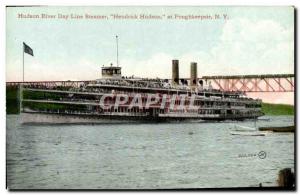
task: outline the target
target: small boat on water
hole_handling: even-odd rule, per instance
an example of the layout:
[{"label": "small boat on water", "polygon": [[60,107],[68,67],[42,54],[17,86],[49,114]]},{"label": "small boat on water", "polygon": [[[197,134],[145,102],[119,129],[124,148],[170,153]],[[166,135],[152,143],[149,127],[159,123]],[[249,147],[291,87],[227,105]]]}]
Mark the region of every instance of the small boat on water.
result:
[{"label": "small boat on water", "polygon": [[254,120],[254,127],[251,127],[239,125],[235,124],[234,127],[234,131],[231,131],[231,135],[235,135],[252,136],[265,136],[266,133],[258,131],[258,129],[256,124],[256,120]]},{"label": "small boat on water", "polygon": [[280,127],[261,127],[260,126],[259,131],[264,131],[279,132],[285,132],[283,133],[287,132],[289,133],[290,132],[295,132],[295,126],[282,126]]},{"label": "small boat on water", "polygon": [[248,131],[243,132],[241,131],[233,131],[232,130],[231,135],[235,135],[250,136],[265,136],[265,133],[253,131],[254,132]]}]

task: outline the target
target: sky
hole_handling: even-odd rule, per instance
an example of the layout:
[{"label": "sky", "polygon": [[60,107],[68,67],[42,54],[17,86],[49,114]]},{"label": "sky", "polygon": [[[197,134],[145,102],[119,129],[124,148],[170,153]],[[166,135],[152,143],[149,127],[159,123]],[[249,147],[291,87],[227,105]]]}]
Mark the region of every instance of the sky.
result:
[{"label": "sky", "polygon": [[[190,62],[198,62],[198,76],[219,75],[274,74],[294,73],[294,7],[235,7],[230,7],[8,7],[6,11],[6,81],[22,81],[22,54],[23,50],[22,41],[33,49],[34,57],[24,54],[25,81],[60,80],[90,80],[100,78],[102,65],[116,64],[116,44],[115,35],[119,36],[119,63],[122,68],[122,75],[129,76],[171,78],[171,59],[179,59],[180,77],[189,77],[190,71]],[[270,102],[294,104],[293,93],[281,93],[277,95],[259,94]],[[162,19],[113,19],[110,14],[127,15],[144,15],[162,16]],[[221,19],[208,19],[198,20],[174,19],[175,15],[185,16],[190,15],[212,16],[219,15]],[[77,16],[86,15],[105,15],[109,19],[71,19],[70,15]],[[39,15],[43,14],[54,15],[56,18],[18,18],[18,14]],[[58,14],[69,15],[68,19],[58,18]],[[166,17],[173,16],[172,20]]]}]

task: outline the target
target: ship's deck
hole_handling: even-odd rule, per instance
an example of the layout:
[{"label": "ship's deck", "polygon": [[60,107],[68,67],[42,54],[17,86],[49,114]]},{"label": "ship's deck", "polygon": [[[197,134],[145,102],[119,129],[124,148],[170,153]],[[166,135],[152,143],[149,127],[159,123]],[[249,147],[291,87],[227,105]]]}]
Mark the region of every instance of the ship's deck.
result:
[{"label": "ship's deck", "polygon": [[[87,91],[73,90],[59,90],[49,89],[43,88],[45,89],[31,88],[24,88],[23,90],[31,91],[48,92],[52,93],[69,94],[88,95],[103,96],[101,95],[108,94],[107,92],[94,91],[90,91],[86,90]],[[197,95],[195,96],[195,100],[215,101],[226,102],[232,102],[247,103],[251,102],[252,103],[256,103],[260,104],[261,102],[261,100],[255,100],[251,98],[245,98],[243,97],[235,98],[221,97],[223,98],[209,97],[203,96],[203,94],[201,95]],[[132,93],[128,92],[127,93],[123,92],[116,92],[112,95],[122,94],[127,95],[130,97],[135,97],[133,96],[137,94],[133,92]],[[140,93],[142,97],[147,97],[147,94],[145,93]]]}]

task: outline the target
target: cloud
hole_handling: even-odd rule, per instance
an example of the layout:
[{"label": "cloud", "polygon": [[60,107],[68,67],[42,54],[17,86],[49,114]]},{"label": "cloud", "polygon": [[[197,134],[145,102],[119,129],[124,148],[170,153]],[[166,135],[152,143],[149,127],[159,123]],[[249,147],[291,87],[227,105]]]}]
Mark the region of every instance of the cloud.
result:
[{"label": "cloud", "polygon": [[153,55],[149,58],[145,60],[126,59],[120,59],[123,66],[123,72],[126,76],[133,75],[145,77],[154,77],[171,78],[171,59],[178,59],[180,62],[180,77],[189,77],[189,72],[190,62],[194,61],[198,63],[198,75],[229,75],[262,74],[271,74],[294,73],[294,51],[293,28],[286,28],[275,21],[269,20],[252,21],[248,19],[232,19],[224,24],[222,33],[219,39],[219,43],[214,47],[207,51],[195,51],[176,56],[161,52]]},{"label": "cloud", "polygon": [[122,66],[122,74],[125,76],[131,76],[133,75],[143,77],[154,78],[158,77],[163,78],[170,78],[171,76],[171,61],[173,58],[172,56],[164,53],[158,53],[145,60],[126,59],[122,59],[121,58],[120,63]]},{"label": "cloud", "polygon": [[[75,81],[86,80],[90,80],[97,79],[101,77],[101,66],[95,62],[82,57],[79,60],[72,63],[64,62],[57,63],[56,61],[47,63],[39,60],[35,58],[29,58],[26,60],[24,72],[25,74],[25,81],[56,81],[71,80]],[[6,75],[6,81],[22,81],[22,62],[19,60],[15,60],[11,62],[20,66],[7,66]]]},{"label": "cloud", "polygon": [[[166,51],[161,51],[153,55],[146,59],[140,60],[133,58],[124,57],[120,59],[123,75],[128,76],[134,75],[144,77],[150,77],[171,78],[171,59],[178,59],[180,62],[180,77],[190,77],[190,62],[198,62],[198,76],[209,75],[260,74],[292,73],[294,70],[294,62],[293,27],[287,28],[275,21],[271,20],[264,20],[254,21],[244,18],[228,20],[223,26],[221,36],[216,38],[218,44],[206,50],[199,50],[183,53],[176,56]],[[26,61],[26,68],[25,73],[27,78],[31,80],[67,80],[71,79],[82,80],[87,80],[100,78],[101,65],[98,61],[80,57],[79,60],[72,60],[67,63],[61,60],[41,61]],[[15,80],[21,78],[22,72],[8,66],[7,70],[8,80]],[[19,65],[22,62],[12,62]]]},{"label": "cloud", "polygon": [[222,67],[229,67],[234,68],[235,72],[226,71],[225,74],[265,74],[288,73],[292,73],[294,64],[293,63],[294,59],[293,56],[294,52],[293,47],[293,28],[285,28],[277,22],[270,20],[251,21],[247,19],[233,19],[225,24],[223,30],[218,46],[214,48],[210,51],[211,61]]}]

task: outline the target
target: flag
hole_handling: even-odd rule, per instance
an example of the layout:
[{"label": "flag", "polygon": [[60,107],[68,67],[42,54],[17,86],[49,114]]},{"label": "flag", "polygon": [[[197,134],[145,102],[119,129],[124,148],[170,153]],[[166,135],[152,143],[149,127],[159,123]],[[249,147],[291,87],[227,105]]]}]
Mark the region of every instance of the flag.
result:
[{"label": "flag", "polygon": [[27,45],[23,42],[23,52],[24,52],[30,55],[35,56],[33,54],[33,50]]}]

